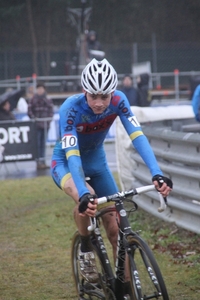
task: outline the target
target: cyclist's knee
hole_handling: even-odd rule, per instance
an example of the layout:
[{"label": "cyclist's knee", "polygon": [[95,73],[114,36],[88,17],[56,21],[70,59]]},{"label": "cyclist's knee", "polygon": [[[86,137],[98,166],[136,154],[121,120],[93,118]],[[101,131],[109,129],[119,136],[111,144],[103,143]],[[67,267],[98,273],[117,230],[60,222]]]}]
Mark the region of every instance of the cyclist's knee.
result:
[{"label": "cyclist's knee", "polygon": [[[66,179],[62,184],[62,190],[68,195],[72,198],[73,198],[76,203],[79,204],[79,196],[78,191],[72,178],[73,177],[70,177]],[[91,194],[95,194],[95,193],[92,187],[86,182],[86,185]]]},{"label": "cyclist's knee", "polygon": [[78,195],[78,191],[74,183],[72,178],[71,177],[67,179],[62,183],[62,190],[68,195],[72,198],[73,198],[76,203],[78,203],[79,197]]}]

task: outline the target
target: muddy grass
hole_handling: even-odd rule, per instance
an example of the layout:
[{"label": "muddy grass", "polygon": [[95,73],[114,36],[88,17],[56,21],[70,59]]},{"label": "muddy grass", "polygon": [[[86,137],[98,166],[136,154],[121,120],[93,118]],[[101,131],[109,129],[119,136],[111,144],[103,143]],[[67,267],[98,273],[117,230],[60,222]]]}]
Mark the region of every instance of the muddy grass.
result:
[{"label": "muddy grass", "polygon": [[[70,253],[71,249],[71,239],[75,230],[72,213],[73,203],[64,193],[57,188],[50,177],[40,177],[32,179],[10,180],[1,182],[0,205],[0,300],[42,300],[77,299],[73,282],[71,271]],[[173,224],[169,224],[154,218],[139,210],[131,219],[133,227],[142,229],[142,235],[152,248],[161,269],[168,288],[171,300],[200,300],[200,236],[196,234],[178,228]]]}]

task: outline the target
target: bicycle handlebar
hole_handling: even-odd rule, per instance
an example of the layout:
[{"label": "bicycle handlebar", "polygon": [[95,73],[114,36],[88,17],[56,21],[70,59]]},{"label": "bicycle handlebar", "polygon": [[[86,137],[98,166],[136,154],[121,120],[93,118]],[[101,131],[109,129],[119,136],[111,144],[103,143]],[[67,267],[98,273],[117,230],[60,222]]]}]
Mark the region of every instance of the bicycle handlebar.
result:
[{"label": "bicycle handlebar", "polygon": [[[155,190],[155,186],[153,185],[146,185],[148,186],[143,186],[127,191],[122,191],[115,194],[109,196],[105,196],[97,199],[97,203],[100,204],[106,203],[111,201],[115,201],[116,202],[124,198],[131,196],[139,195],[147,192]],[[158,212],[163,212],[166,208],[167,204],[166,206],[167,201],[166,197],[163,197],[159,191],[158,193],[160,202],[160,206],[158,208]],[[91,223],[89,227],[88,225],[88,230],[91,231],[95,229],[96,225],[96,219],[94,218],[89,218],[91,219]]]},{"label": "bicycle handlebar", "polygon": [[[145,193],[151,191],[155,190],[155,186],[153,185],[146,185],[148,186],[144,186],[133,189],[132,190],[123,192],[123,191],[109,196],[105,196],[97,199],[98,204],[102,204],[111,201],[117,201],[123,198],[126,198],[130,196],[133,196]],[[166,199],[164,199],[162,195],[158,192],[159,196],[160,203],[160,207],[158,209],[159,212],[161,212],[165,210],[166,206]]]}]

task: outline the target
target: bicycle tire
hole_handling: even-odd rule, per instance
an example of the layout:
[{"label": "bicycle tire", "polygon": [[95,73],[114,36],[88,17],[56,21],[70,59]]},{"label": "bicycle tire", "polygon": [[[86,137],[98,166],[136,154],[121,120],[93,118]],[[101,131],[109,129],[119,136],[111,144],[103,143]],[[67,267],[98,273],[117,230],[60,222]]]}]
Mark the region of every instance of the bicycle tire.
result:
[{"label": "bicycle tire", "polygon": [[107,285],[106,279],[106,275],[103,267],[101,263],[98,255],[94,248],[94,251],[96,264],[99,276],[99,280],[96,284],[85,281],[82,277],[80,273],[78,255],[80,247],[80,237],[78,232],[76,232],[73,237],[72,241],[71,256],[72,270],[74,281],[76,288],[77,296],[79,297],[78,300],[95,300],[99,299],[106,300],[116,300],[115,296],[112,290]]},{"label": "bicycle tire", "polygon": [[128,238],[130,246],[128,253],[129,263],[130,279],[131,291],[134,297],[134,300],[156,299],[163,300],[169,300],[169,298],[165,283],[159,267],[150,248],[142,238],[137,235],[132,235]]}]

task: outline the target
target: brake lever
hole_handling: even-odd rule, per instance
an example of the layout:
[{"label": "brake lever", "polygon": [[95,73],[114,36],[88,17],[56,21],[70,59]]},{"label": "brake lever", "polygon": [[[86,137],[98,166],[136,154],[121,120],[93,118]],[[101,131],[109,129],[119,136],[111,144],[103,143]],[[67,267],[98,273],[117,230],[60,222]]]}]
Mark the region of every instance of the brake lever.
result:
[{"label": "brake lever", "polygon": [[160,201],[160,207],[158,207],[158,212],[160,212],[160,213],[164,211],[166,209],[167,205],[167,198],[162,196],[160,192],[158,192]]},{"label": "brake lever", "polygon": [[94,230],[96,227],[96,218],[92,217],[90,217],[90,224],[87,229],[89,230],[87,231],[91,231],[90,232]]},{"label": "brake lever", "polygon": [[[94,217],[90,217],[90,224],[87,229],[89,230],[87,231],[91,231],[90,232],[94,230],[96,227],[96,218]],[[93,203],[94,201],[93,197],[92,199],[91,197],[90,202]]]},{"label": "brake lever", "polygon": [[[158,207],[158,212],[162,212],[166,209],[167,205],[167,197],[163,197],[159,191],[158,194],[159,192],[160,204],[161,204],[159,208]],[[158,180],[159,187],[161,187],[164,182],[164,180],[162,179],[160,180]]]}]

